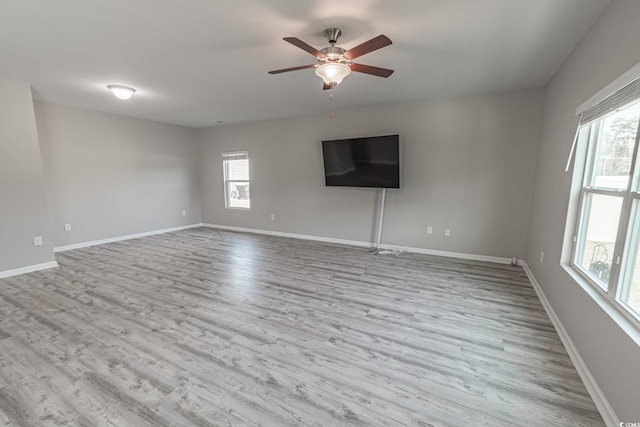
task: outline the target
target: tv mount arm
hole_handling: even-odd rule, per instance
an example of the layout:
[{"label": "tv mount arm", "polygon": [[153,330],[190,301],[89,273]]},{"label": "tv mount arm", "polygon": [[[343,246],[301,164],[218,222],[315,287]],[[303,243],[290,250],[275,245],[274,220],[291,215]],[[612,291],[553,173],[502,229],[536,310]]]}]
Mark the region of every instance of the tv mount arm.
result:
[{"label": "tv mount arm", "polygon": [[393,255],[395,251],[388,249],[380,249],[382,228],[384,215],[384,210],[386,194],[386,188],[382,188],[382,195],[380,209],[377,238],[376,244],[373,250],[370,251],[370,254],[377,255]]}]

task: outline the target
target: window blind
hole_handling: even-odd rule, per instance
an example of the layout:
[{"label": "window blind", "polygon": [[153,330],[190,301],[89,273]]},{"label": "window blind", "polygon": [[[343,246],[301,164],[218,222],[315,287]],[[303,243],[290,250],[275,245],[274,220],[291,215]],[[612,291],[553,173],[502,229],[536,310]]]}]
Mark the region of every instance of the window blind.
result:
[{"label": "window blind", "polygon": [[224,153],[222,154],[223,160],[244,160],[248,159],[248,152],[235,152],[233,153]]},{"label": "window blind", "polygon": [[586,124],[612,112],[624,105],[628,104],[640,98],[640,76],[633,81],[605,98],[594,106],[584,111],[581,116],[581,125]]},{"label": "window blind", "polygon": [[640,64],[638,64],[626,72],[579,107],[576,112],[579,117],[576,133],[572,143],[566,166],[565,171],[569,171],[577,143],[579,132],[581,127],[594,121],[616,110],[621,107],[634,101],[640,99]]}]

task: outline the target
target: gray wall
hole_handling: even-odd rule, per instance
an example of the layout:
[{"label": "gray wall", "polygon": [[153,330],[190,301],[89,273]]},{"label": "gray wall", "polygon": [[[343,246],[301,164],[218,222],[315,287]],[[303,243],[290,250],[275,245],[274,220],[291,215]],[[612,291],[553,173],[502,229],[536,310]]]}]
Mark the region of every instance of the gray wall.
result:
[{"label": "gray wall", "polygon": [[[0,272],[54,261],[44,186],[43,172],[30,85],[0,79],[0,156],[0,251]],[[44,244],[36,247],[33,243],[34,236],[42,236]]]},{"label": "gray wall", "polygon": [[[401,137],[402,163],[401,190],[388,190],[382,243],[407,245],[411,247],[499,257],[524,256],[544,96],[542,88],[523,91],[434,102],[343,111],[337,111],[333,121],[329,115],[331,101],[327,100],[327,114],[320,117],[272,121],[210,128],[202,131],[202,180],[203,220],[207,223],[370,242],[374,240],[380,190],[324,187],[321,140],[398,133]],[[225,209],[223,199],[222,152],[248,149],[250,158],[252,207],[250,211]],[[427,226],[433,226],[434,235],[426,234]],[[446,227],[451,229],[451,237],[443,236]],[[270,220],[270,213],[275,213],[275,221]]]},{"label": "gray wall", "polygon": [[[636,0],[614,0],[605,12],[587,34],[548,86],[545,105],[542,136],[538,159],[533,208],[528,241],[527,262],[593,375],[622,421],[640,421],[638,386],[640,382],[640,347],[632,341],[565,271],[560,264],[567,209],[569,201],[571,174],[563,171],[577,123],[574,110],[581,104],[640,60],[640,27],[637,22],[640,12],[640,2]],[[539,251],[545,252],[544,264],[539,263]]]},{"label": "gray wall", "polygon": [[[201,222],[197,131],[189,128],[36,102],[35,106],[37,125],[42,151],[55,247],[192,224]],[[71,223],[72,231],[64,231],[64,223]],[[182,210],[187,210],[187,215],[182,217]]]}]

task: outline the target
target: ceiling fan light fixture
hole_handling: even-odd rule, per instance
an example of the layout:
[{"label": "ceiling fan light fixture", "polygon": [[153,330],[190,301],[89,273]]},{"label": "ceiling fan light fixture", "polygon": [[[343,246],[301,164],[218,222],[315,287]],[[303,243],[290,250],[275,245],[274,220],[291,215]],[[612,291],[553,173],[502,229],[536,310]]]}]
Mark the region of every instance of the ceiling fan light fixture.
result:
[{"label": "ceiling fan light fixture", "polygon": [[322,79],[325,84],[334,86],[341,83],[344,78],[348,76],[351,72],[351,68],[347,64],[335,62],[329,62],[318,66],[315,70],[315,74]]},{"label": "ceiling fan light fixture", "polygon": [[131,98],[136,91],[135,89],[126,86],[118,85],[108,85],[107,87],[115,96],[121,100],[127,100]]},{"label": "ceiling fan light fixture", "polygon": [[394,70],[355,63],[352,60],[392,44],[391,40],[384,35],[380,35],[348,50],[335,45],[341,32],[338,28],[330,28],[324,31],[330,45],[319,50],[295,37],[286,37],[282,39],[314,56],[319,63],[268,71],[269,74],[279,74],[299,70],[314,68],[315,74],[323,80],[323,90],[333,89],[337,85],[352,72],[362,73],[385,78],[393,74]]}]

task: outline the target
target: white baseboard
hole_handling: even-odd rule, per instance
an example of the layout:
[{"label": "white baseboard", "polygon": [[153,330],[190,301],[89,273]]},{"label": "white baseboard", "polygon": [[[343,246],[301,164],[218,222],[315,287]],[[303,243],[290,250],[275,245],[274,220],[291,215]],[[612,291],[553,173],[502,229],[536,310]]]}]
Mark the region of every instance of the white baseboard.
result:
[{"label": "white baseboard", "polygon": [[10,270],[0,271],[0,278],[5,278],[18,275],[29,273],[46,269],[58,267],[58,263],[54,261],[35,265],[28,266]]},{"label": "white baseboard", "polygon": [[[455,258],[470,260],[482,261],[503,264],[510,264],[512,260],[509,258],[497,257],[473,254],[444,251],[412,247],[408,247],[406,251],[414,253],[432,255]],[[391,249],[401,249],[406,248],[392,245],[383,245],[380,247]]]},{"label": "white baseboard", "polygon": [[[319,236],[298,234],[292,233],[240,227],[204,223],[202,226],[232,231],[244,232],[291,238],[340,244],[362,247],[372,248],[375,244],[368,242],[340,239]],[[503,264],[511,264],[511,258],[506,258],[480,255],[443,251],[394,245],[385,244],[381,244],[379,248],[386,249],[395,249],[415,253],[448,257],[471,260],[485,261]]]},{"label": "white baseboard", "polygon": [[56,247],[54,247],[54,252],[60,252],[109,243],[150,236],[160,234],[177,231],[203,226],[203,224],[199,223],[183,226],[181,226],[164,229],[121,236],[74,244]]},{"label": "white baseboard", "polygon": [[556,330],[588,392],[595,404],[607,427],[618,427],[620,423],[611,405],[595,380],[563,325],[550,304],[539,283],[534,276],[528,265],[524,262],[523,267],[537,295]]},{"label": "white baseboard", "polygon": [[310,235],[306,235],[283,232],[249,228],[203,223],[204,227],[214,228],[224,230],[242,232],[251,233],[274,236],[316,241],[364,247],[371,247],[371,244],[359,241],[323,237]]},{"label": "white baseboard", "polygon": [[[371,248],[375,245],[369,242],[332,238],[327,237],[266,230],[223,225],[203,223],[189,225],[171,228],[104,239],[63,246],[54,247],[54,252],[59,252],[126,240],[170,232],[194,228],[201,226],[226,230],[300,239],[307,240]],[[507,258],[452,252],[410,247],[385,244],[380,244],[381,249],[395,249],[415,253],[455,258],[471,260],[485,261],[503,264],[507,264],[511,263],[511,259]]]}]

